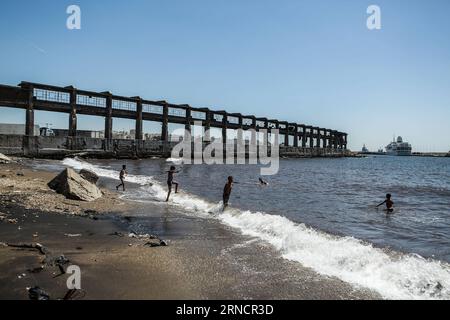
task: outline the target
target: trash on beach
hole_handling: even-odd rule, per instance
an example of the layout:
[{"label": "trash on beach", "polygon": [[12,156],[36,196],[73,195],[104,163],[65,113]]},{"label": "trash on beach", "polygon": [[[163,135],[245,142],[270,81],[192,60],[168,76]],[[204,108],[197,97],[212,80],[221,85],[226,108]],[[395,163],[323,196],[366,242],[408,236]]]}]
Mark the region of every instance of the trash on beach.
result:
[{"label": "trash on beach", "polygon": [[131,238],[144,239],[158,239],[158,237],[154,235],[146,234],[141,234],[141,235],[134,232],[130,232],[128,236]]},{"label": "trash on beach", "polygon": [[68,233],[64,234],[65,236],[70,237],[80,237],[83,235],[81,234],[66,234]]},{"label": "trash on beach", "polygon": [[160,239],[159,242],[148,242],[144,244],[145,246],[156,247],[164,246],[168,246],[168,241]]},{"label": "trash on beach", "polygon": [[64,256],[65,255],[61,255],[57,257],[46,257],[48,258],[44,259],[44,263],[45,263],[50,266],[55,266],[59,268],[60,274],[65,274],[66,272],[64,268],[64,266],[70,262],[71,261]]},{"label": "trash on beach", "polygon": [[18,220],[16,219],[8,219],[7,222],[11,224],[17,224],[18,222]]},{"label": "trash on beach", "polygon": [[41,266],[26,270],[30,273],[38,273],[44,270],[44,266],[42,264]]},{"label": "trash on beach", "polygon": [[22,279],[23,278],[27,276],[25,275],[27,274],[23,273],[19,275],[18,274],[18,279]]},{"label": "trash on beach", "polygon": [[37,286],[32,288],[27,288],[29,295],[29,299],[32,300],[49,300],[50,298],[49,294],[39,287]]},{"label": "trash on beach", "polygon": [[108,235],[111,235],[120,237],[124,237],[124,234],[120,232],[116,232],[118,231],[114,232]]},{"label": "trash on beach", "polygon": [[8,242],[7,246],[15,248],[26,249],[35,249],[39,251],[42,255],[46,255],[49,252],[46,247],[38,243],[34,244],[9,244]]}]

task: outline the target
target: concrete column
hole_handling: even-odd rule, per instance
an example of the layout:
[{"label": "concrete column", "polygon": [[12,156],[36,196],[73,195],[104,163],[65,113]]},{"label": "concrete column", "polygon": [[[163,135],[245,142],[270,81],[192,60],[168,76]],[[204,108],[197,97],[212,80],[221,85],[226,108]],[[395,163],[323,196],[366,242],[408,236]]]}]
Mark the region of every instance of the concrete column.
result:
[{"label": "concrete column", "polygon": [[139,97],[137,97],[137,116],[135,126],[135,140],[143,140],[143,112],[142,99]]},{"label": "concrete column", "polygon": [[190,107],[186,107],[186,113],[185,126],[185,130],[190,132],[191,134],[191,109]]},{"label": "concrete column", "polygon": [[164,142],[168,142],[169,138],[168,131],[168,112],[169,108],[167,102],[163,107],[163,116],[162,123],[161,140]]},{"label": "concrete column", "polygon": [[331,134],[332,136],[332,147],[333,149],[337,149],[337,141],[336,132],[334,131],[333,130]]},{"label": "concrete column", "polygon": [[302,148],[306,148],[307,133],[306,132],[306,126],[303,125],[301,126],[303,131],[302,136]]},{"label": "concrete column", "polygon": [[284,123],[286,127],[285,131],[284,142],[285,146],[289,146],[289,124],[286,122],[284,122]]},{"label": "concrete column", "polygon": [[329,148],[331,147],[331,132],[330,130],[326,130],[326,147]]},{"label": "concrete column", "polygon": [[250,143],[253,145],[256,145],[257,141],[256,124],[256,118],[254,117],[252,117],[252,123],[251,128],[253,129],[251,133],[251,139]]},{"label": "concrete column", "polygon": [[227,114],[225,114],[223,115],[222,124],[222,140],[225,144],[226,143],[227,137],[227,130],[228,126],[227,125],[228,123]]},{"label": "concrete column", "polygon": [[71,93],[70,94],[70,98],[71,112],[69,116],[69,126],[68,135],[71,137],[76,137],[77,135],[77,117],[76,100],[77,94],[76,89],[72,89]]},{"label": "concrete column", "polygon": [[298,145],[298,137],[299,139],[298,132],[298,127],[300,127],[296,124],[293,124],[294,128],[294,147],[296,147],[297,149]]},{"label": "concrete column", "polygon": [[28,136],[34,136],[34,104],[33,100],[34,96],[34,89],[32,86],[28,87],[29,92],[28,93],[28,102],[26,112],[26,120],[25,135]]},{"label": "concrete column", "polygon": [[105,125],[105,139],[108,140],[112,140],[112,128],[113,124],[112,113],[112,95],[110,94],[109,93],[106,99],[106,106]]},{"label": "concrete column", "polygon": [[343,138],[343,134],[341,133],[339,133],[339,149],[343,149],[343,145],[344,143]]},{"label": "concrete column", "polygon": [[25,156],[34,156],[38,153],[37,146],[35,143],[34,132],[34,90],[33,86],[30,86],[22,86],[22,88],[28,90],[28,101],[26,111],[25,135],[23,139],[23,148]]},{"label": "concrete column", "polygon": [[[277,129],[280,130],[280,124],[279,122],[275,120],[276,121],[270,121],[270,122],[275,124],[275,128],[273,129]],[[268,129],[268,133],[270,136],[268,137],[270,137],[269,141],[273,140],[272,139],[272,129],[271,127],[269,131]],[[280,141],[277,142],[280,143]]]},{"label": "concrete column", "polygon": [[327,136],[327,130],[325,129],[321,129],[323,130],[323,134],[322,138],[323,142],[322,141],[323,145],[322,148],[325,149],[327,148],[327,139],[326,134]]},{"label": "concrete column", "polygon": [[242,141],[243,143],[243,118],[242,116],[238,116],[238,121],[239,129],[241,129],[237,131],[237,141]]},{"label": "concrete column", "polygon": [[314,148],[314,129],[315,128],[311,127],[308,129],[310,130],[309,137],[309,146],[311,149]]},{"label": "concrete column", "polygon": [[319,128],[317,128],[317,132],[316,145],[317,148],[320,148],[321,144],[320,146],[322,137],[321,134],[321,129]]},{"label": "concrete column", "polygon": [[205,130],[204,141],[209,142],[211,141],[210,131],[211,127],[211,120],[212,114],[209,110],[205,112]]}]

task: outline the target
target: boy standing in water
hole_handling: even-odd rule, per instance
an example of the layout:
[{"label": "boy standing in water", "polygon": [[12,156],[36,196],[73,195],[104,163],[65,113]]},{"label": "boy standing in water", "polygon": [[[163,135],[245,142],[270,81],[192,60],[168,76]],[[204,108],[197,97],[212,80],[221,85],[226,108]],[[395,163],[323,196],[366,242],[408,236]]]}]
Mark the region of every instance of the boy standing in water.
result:
[{"label": "boy standing in water", "polygon": [[168,192],[166,200],[166,202],[168,202],[172,189],[172,185],[175,185],[175,193],[177,193],[179,184],[178,183],[173,181],[173,177],[174,173],[178,173],[180,171],[174,171],[176,170],[175,166],[171,166],[169,171],[167,171],[168,175],[167,183],[168,185]]},{"label": "boy standing in water", "polygon": [[125,183],[124,185],[125,176],[127,175],[126,166],[127,165],[123,165],[122,168],[122,170],[120,172],[119,178],[121,182],[117,187],[116,185],[116,190],[118,190],[121,185],[123,187],[123,191],[125,191]]},{"label": "boy standing in water", "polygon": [[389,213],[393,213],[394,209],[393,208],[394,203],[391,199],[391,194],[387,194],[386,196],[386,200],[378,205],[377,204],[377,208],[384,204],[386,204],[386,211]]},{"label": "boy standing in water", "polygon": [[233,185],[233,177],[229,175],[228,180],[224,188],[223,195],[223,210],[225,210],[228,205],[229,197],[230,197]]}]

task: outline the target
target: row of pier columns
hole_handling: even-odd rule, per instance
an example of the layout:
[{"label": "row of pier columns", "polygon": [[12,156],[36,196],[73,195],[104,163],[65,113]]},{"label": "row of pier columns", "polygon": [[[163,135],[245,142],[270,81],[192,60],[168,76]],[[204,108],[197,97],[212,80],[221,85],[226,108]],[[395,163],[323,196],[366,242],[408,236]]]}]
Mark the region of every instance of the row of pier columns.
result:
[{"label": "row of pier columns", "polygon": [[[232,126],[236,130],[236,124],[240,128],[246,128],[253,129],[250,139],[252,143],[256,142],[257,136],[256,132],[260,129],[267,129],[269,133],[274,129],[282,130],[288,134],[284,134],[284,146],[290,146],[289,137],[293,137],[293,147],[310,148],[322,148],[343,149],[347,149],[347,134],[338,132],[334,130],[275,120],[269,120],[265,118],[257,118],[254,116],[243,116],[239,114],[229,114],[224,111],[212,111],[208,109],[194,109],[205,113],[205,118],[203,122],[203,126],[205,130],[204,141],[210,141],[209,131],[213,120],[215,123],[214,115],[220,115],[222,118],[221,124],[222,134],[222,139],[226,142],[229,120],[229,116],[238,119],[237,123]],[[24,84],[22,88],[28,90],[28,102],[26,110],[26,135],[31,137],[34,133],[34,90],[32,85]],[[77,135],[77,90],[71,86],[64,89],[70,90],[69,136],[74,137]],[[113,95],[109,92],[103,92],[102,95],[106,97],[105,124],[105,139],[112,140],[113,115]],[[132,97],[136,103],[136,111],[135,140],[143,140],[143,100],[139,97]],[[165,142],[169,141],[168,125],[169,123],[169,110],[170,106],[167,102],[162,107],[162,123],[161,140]],[[191,131],[191,126],[194,121],[192,117],[192,108],[188,105],[177,105],[186,111],[185,130]],[[243,118],[251,120],[251,123],[243,123]],[[263,127],[257,124],[263,122]]]}]

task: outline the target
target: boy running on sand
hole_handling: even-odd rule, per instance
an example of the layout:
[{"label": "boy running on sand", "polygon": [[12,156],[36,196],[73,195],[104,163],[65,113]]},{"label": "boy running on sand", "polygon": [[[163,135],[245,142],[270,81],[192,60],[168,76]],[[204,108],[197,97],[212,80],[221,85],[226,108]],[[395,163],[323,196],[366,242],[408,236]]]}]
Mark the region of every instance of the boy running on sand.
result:
[{"label": "boy running on sand", "polygon": [[125,191],[125,186],[124,181],[127,174],[126,167],[126,165],[124,165],[123,164],[122,169],[120,172],[119,178],[121,182],[117,187],[116,185],[116,190],[118,190],[121,186],[123,187],[123,191]]}]

